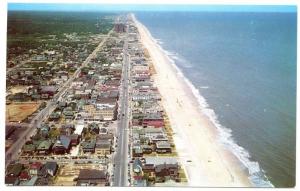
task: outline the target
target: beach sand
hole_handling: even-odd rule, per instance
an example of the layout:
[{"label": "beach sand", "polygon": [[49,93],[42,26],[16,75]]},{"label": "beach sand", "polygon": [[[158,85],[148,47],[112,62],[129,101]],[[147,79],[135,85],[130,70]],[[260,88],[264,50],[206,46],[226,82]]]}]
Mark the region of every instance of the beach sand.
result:
[{"label": "beach sand", "polygon": [[252,186],[248,178],[248,174],[236,157],[217,141],[218,133],[216,128],[206,115],[202,112],[197,100],[192,91],[184,80],[183,76],[176,70],[171,61],[159,46],[155,42],[147,28],[137,21],[133,14],[132,17],[140,34],[142,44],[147,48],[156,71],[156,74],[153,75],[155,83],[161,93],[163,105],[169,117],[172,128],[174,132],[174,139],[179,156],[180,162],[185,170],[188,178],[188,186],[213,187],[250,187]]}]

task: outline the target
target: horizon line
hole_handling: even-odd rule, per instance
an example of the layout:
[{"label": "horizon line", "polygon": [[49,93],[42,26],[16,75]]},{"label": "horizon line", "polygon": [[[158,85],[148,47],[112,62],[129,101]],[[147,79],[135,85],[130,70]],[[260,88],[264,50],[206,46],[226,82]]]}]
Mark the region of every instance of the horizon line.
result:
[{"label": "horizon line", "polygon": [[97,3],[73,3],[75,4],[67,3],[8,3],[7,10],[10,11],[58,11],[56,12],[67,11],[79,12],[88,11],[142,11],[188,11],[211,12],[297,12],[297,5],[220,5],[211,5],[189,4],[184,5],[180,4],[138,4],[119,4]]}]

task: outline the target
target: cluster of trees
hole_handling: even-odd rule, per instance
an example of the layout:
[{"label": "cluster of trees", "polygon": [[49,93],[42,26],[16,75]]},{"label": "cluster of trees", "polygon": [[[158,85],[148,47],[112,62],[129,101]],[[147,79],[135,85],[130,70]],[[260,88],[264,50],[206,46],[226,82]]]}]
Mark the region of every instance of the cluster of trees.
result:
[{"label": "cluster of trees", "polygon": [[91,33],[95,34],[100,33],[107,33],[113,26],[113,21],[111,17],[106,17],[114,14],[106,13],[98,13],[90,12],[92,13],[72,12],[42,12],[34,11],[36,12],[20,11],[8,11],[8,25],[7,27],[8,35],[17,35],[50,34],[54,34],[71,33],[75,32],[80,34],[87,33]]},{"label": "cluster of trees", "polygon": [[[113,14],[107,13],[96,13],[68,12],[46,12],[32,11],[34,12],[26,11],[8,11],[7,34],[7,47],[8,49],[7,54],[8,58],[25,53],[30,49],[35,49],[46,44],[50,47],[54,47],[57,43],[57,41],[52,39],[47,35],[55,35],[57,39],[61,42],[60,40],[65,38],[64,33],[76,33],[80,35],[91,34],[97,34],[101,33],[105,34],[113,28]],[[78,42],[71,42],[63,42],[65,46],[70,46],[74,47],[77,46]],[[41,43],[41,39],[45,39],[47,40]]]}]

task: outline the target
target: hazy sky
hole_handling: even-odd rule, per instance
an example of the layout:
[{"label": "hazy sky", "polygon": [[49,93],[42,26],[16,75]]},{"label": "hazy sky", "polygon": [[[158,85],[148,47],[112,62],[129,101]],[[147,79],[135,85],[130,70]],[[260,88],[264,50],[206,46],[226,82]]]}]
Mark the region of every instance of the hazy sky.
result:
[{"label": "hazy sky", "polygon": [[270,6],[254,5],[244,6],[236,5],[232,6],[228,5],[172,5],[121,5],[97,4],[65,4],[67,3],[62,4],[58,4],[42,3],[43,4],[35,3],[8,3],[8,10],[36,10],[59,11],[229,11],[233,11],[268,12],[296,12],[297,10],[296,6],[282,6],[268,5]]}]

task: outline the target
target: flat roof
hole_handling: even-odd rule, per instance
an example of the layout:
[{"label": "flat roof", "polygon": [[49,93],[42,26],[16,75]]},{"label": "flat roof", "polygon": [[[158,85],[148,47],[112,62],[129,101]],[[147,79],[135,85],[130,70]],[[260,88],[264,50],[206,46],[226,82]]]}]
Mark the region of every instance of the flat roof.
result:
[{"label": "flat roof", "polygon": [[167,164],[174,164],[178,163],[177,159],[173,157],[145,157],[146,163],[147,164],[152,164],[157,165],[166,163]]}]

